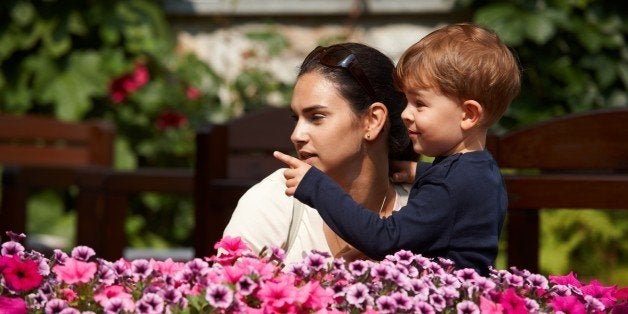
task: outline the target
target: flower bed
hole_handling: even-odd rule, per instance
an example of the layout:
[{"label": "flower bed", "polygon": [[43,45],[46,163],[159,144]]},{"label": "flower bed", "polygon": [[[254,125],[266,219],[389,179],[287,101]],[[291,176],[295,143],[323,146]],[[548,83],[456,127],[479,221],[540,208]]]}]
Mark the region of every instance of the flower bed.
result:
[{"label": "flower bed", "polygon": [[444,259],[430,259],[402,250],[380,262],[358,261],[348,263],[319,252],[311,252],[301,263],[283,267],[284,252],[278,248],[271,248],[258,256],[251,253],[239,238],[226,237],[216,244],[219,255],[184,262],[145,260],[126,260],[108,261],[98,258],[90,247],[76,246],[69,255],[57,249],[49,259],[37,251],[27,251],[21,244],[25,236],[8,233],[10,240],[2,244],[0,259],[0,313],[178,313],[217,312],[292,313],[309,312],[332,313],[350,312],[413,313],[504,313],[554,312],[575,313],[626,313],[628,288],[605,287],[595,280],[583,284],[571,273],[565,276],[544,276],[513,268],[509,270],[492,270],[487,278],[470,269],[455,270],[451,262]]}]

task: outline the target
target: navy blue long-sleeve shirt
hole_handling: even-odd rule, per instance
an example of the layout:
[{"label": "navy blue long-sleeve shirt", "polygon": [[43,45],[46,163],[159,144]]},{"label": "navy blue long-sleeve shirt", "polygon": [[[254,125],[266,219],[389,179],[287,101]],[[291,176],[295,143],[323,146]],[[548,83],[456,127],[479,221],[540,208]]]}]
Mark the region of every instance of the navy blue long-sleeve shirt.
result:
[{"label": "navy blue long-sleeve shirt", "polygon": [[443,157],[437,157],[431,165],[425,169],[421,167],[410,193],[408,204],[388,217],[382,219],[375,213],[357,203],[333,181],[314,166],[308,171],[300,183],[295,193],[296,198],[316,209],[327,224],[343,239],[370,257],[378,260],[399,250],[404,249],[430,257],[445,257],[455,262],[457,268],[474,268],[483,275],[487,274],[488,266],[494,264],[498,249],[498,240],[506,213],[507,205],[507,196],[504,183],[498,165],[488,151],[477,151]]}]

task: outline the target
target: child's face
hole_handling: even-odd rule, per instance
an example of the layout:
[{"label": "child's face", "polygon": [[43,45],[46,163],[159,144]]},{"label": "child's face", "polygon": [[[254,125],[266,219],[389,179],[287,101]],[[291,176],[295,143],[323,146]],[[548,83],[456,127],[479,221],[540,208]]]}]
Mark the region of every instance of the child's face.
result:
[{"label": "child's face", "polygon": [[453,99],[442,94],[433,88],[427,89],[416,89],[405,92],[408,102],[401,116],[405,124],[414,149],[417,153],[431,157],[451,155],[460,152],[462,148],[463,134],[461,127],[461,122],[465,115],[460,104]]}]

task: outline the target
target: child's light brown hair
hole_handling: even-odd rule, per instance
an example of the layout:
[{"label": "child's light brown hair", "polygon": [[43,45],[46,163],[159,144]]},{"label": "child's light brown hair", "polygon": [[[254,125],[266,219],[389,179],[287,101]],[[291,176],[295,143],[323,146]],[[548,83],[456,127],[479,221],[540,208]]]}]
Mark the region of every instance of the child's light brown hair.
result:
[{"label": "child's light brown hair", "polygon": [[395,72],[395,81],[396,87],[405,92],[410,92],[414,89],[433,88],[445,95],[461,101],[474,100],[480,103],[484,110],[482,125],[488,128],[499,120],[509,105],[519,92],[521,83],[519,66],[516,58],[506,45],[502,43],[497,34],[492,31],[473,24],[460,23],[447,26],[436,30],[426,36],[405,51],[398,62]]}]

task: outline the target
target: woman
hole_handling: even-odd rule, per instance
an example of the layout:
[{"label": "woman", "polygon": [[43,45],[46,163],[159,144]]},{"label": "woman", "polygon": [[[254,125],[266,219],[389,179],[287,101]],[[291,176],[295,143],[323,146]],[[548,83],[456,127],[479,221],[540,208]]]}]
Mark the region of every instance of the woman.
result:
[{"label": "woman", "polygon": [[[395,185],[389,181],[389,159],[417,161],[418,157],[413,150],[400,116],[406,102],[404,95],[394,89],[392,77],[394,66],[391,60],[376,49],[358,43],[345,43],[315,49],[305,59],[300,68],[293,94],[291,106],[296,122],[291,138],[299,158],[315,166],[326,173],[333,179],[358,202],[384,217],[403,206],[407,201],[409,186]],[[363,257],[349,246],[324,224],[317,211],[285,195],[285,181],[281,168],[254,186],[242,196],[224,232],[225,236],[239,236],[257,253],[265,246],[282,246],[286,251],[286,264],[302,260],[303,255],[312,250],[327,252],[334,256],[350,260]]]}]

